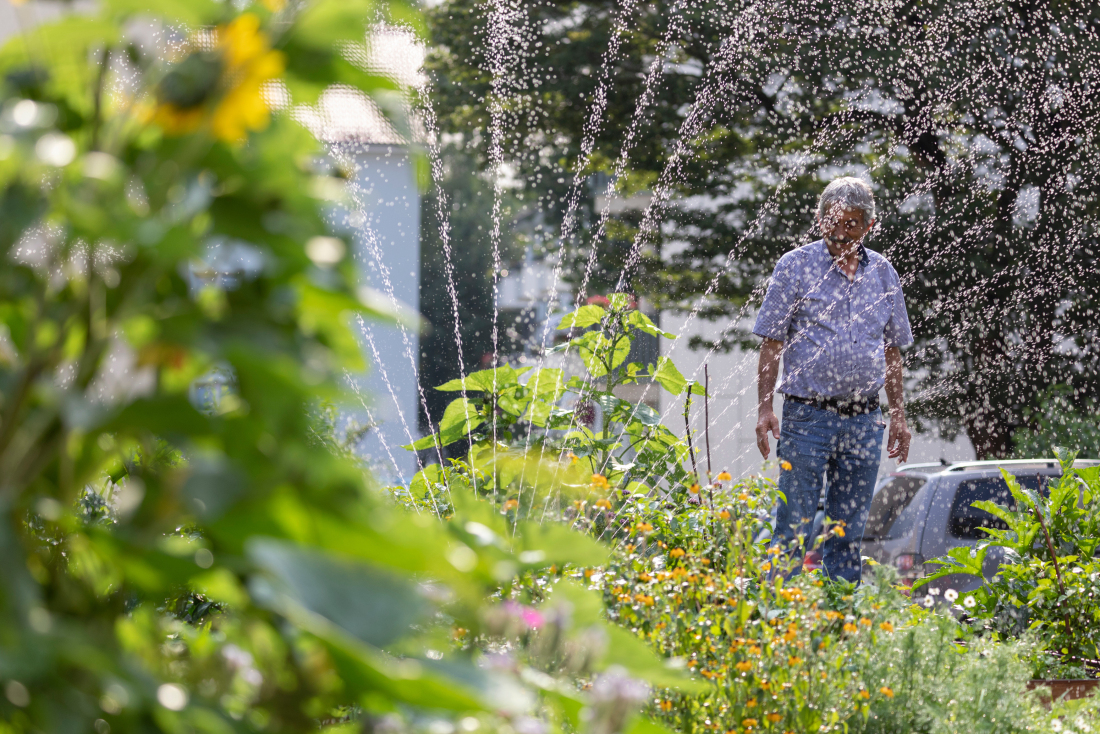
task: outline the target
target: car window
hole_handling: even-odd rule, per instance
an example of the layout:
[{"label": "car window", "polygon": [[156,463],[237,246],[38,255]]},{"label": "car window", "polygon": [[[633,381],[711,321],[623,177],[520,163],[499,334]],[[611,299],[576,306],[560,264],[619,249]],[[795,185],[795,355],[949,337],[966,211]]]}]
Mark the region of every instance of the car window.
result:
[{"label": "car window", "polygon": [[899,515],[905,510],[927,480],[922,478],[901,476],[893,479],[883,485],[875,495],[872,501],[863,537],[870,540],[896,537],[891,532]]},{"label": "car window", "polygon": [[[984,500],[1015,509],[1015,501],[1004,479],[1000,477],[963,480],[957,488],[952,504],[949,522],[949,530],[954,537],[966,539],[984,539],[989,537],[981,528],[1008,529],[1006,524],[986,511],[970,506],[975,502]],[[1022,486],[1035,490],[1039,489],[1040,483],[1038,476],[1016,477]]]}]

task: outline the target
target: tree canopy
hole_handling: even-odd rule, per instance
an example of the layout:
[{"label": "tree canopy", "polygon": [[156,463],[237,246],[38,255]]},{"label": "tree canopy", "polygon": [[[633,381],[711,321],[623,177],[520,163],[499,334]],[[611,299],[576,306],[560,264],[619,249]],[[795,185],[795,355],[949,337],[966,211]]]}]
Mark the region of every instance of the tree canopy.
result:
[{"label": "tree canopy", "polygon": [[[964,430],[982,457],[1010,452],[1014,430],[1036,417],[1040,393],[1052,384],[1063,384],[1078,405],[1100,388],[1096,323],[1098,285],[1096,137],[1100,9],[1068,2],[705,2],[701,3],[563,2],[492,4],[450,0],[429,12],[436,103],[444,129],[470,131],[487,150],[496,141],[526,187],[524,193],[561,226],[571,278],[583,291],[610,288],[618,280],[667,309],[691,310],[728,324],[723,340],[699,347],[723,349],[753,342],[739,326],[760,300],[766,280],[781,253],[814,240],[813,213],[817,195],[831,177],[848,173],[865,175],[875,188],[880,214],[868,244],[888,257],[902,276],[917,343],[907,354],[913,411],[934,421],[945,435]],[[642,192],[649,198],[647,208],[607,207],[607,193],[622,199]]]}]

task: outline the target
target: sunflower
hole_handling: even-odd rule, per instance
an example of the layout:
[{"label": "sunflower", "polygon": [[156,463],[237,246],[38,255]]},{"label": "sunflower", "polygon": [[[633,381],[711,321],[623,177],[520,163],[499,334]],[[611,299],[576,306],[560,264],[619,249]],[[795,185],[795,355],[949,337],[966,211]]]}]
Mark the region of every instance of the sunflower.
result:
[{"label": "sunflower", "polygon": [[251,13],[245,13],[216,29],[214,49],[209,51],[196,49],[172,67],[158,86],[156,108],[151,119],[173,136],[197,131],[206,122],[212,134],[220,140],[241,141],[249,130],[262,130],[269,121],[269,108],[263,96],[263,85],[280,75],[286,66],[283,53],[271,49],[267,35],[261,30],[259,17]]}]

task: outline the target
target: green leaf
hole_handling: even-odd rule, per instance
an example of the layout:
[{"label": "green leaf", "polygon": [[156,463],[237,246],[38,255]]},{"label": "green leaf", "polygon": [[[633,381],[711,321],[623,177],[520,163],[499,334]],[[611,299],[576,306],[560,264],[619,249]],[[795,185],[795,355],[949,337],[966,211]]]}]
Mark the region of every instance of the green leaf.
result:
[{"label": "green leaf", "polygon": [[464,379],[458,378],[451,380],[435,388],[441,391],[460,391],[464,389],[468,391],[494,393],[519,384],[519,376],[534,368],[530,367],[522,367],[517,370],[510,365],[505,364],[501,367],[469,373]]},{"label": "green leaf", "polygon": [[62,98],[75,109],[90,113],[93,105],[93,92],[98,67],[88,62],[93,50],[105,48],[118,42],[120,33],[118,24],[109,20],[81,15],[74,15],[13,36],[0,50],[0,77],[12,71],[33,69],[45,73],[47,90],[53,95]]},{"label": "green leaf", "polygon": [[657,337],[664,337],[670,339],[675,339],[676,335],[670,332],[663,331],[654,324],[650,318],[640,311],[634,310],[628,313],[626,320],[627,324],[639,331]]},{"label": "green leaf", "polygon": [[365,39],[366,25],[373,18],[375,3],[371,0],[315,0],[304,7],[296,19],[288,35],[293,40],[304,45],[319,49],[329,49],[341,42],[363,43]]},{"label": "green leaf", "polygon": [[429,607],[415,585],[401,577],[366,564],[273,539],[254,538],[245,545],[248,558],[265,574],[250,581],[250,589],[258,602],[270,609],[281,612],[293,606],[318,614],[360,640],[374,646],[386,645],[408,634],[410,628],[427,614]]},{"label": "green leaf", "polygon": [[408,450],[421,450],[432,447],[433,445],[446,446],[465,438],[469,433],[486,421],[479,413],[475,404],[468,398],[458,398],[448,405],[440,422],[438,434],[431,434],[411,444],[402,446]]},{"label": "green leaf", "polygon": [[693,381],[689,383],[669,357],[660,357],[652,373],[652,378],[673,395],[680,396],[690,385],[691,393],[698,395],[704,395],[705,391],[702,386]]},{"label": "green leaf", "polygon": [[600,306],[591,304],[582,306],[575,311],[565,316],[556,328],[560,330],[568,328],[585,328],[600,323],[608,312]]},{"label": "green leaf", "polygon": [[105,0],[105,6],[116,17],[135,15],[144,15],[155,16],[183,23],[194,28],[212,23],[226,12],[225,5],[209,0]]},{"label": "green leaf", "polygon": [[609,559],[609,548],[587,535],[555,523],[524,522],[519,524],[517,529],[516,550],[522,562],[546,566],[571,564],[582,567],[605,565]]}]

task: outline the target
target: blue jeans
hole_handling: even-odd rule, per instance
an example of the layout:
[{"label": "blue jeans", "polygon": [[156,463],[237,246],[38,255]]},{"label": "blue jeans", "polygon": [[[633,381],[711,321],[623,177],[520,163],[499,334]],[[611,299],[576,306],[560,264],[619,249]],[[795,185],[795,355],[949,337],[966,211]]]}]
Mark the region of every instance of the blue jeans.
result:
[{"label": "blue jeans", "polygon": [[843,416],[828,410],[789,400],[783,404],[780,438],[777,447],[777,458],[792,465],[790,470],[781,470],[778,487],[786,499],[778,504],[772,544],[781,548],[796,562],[802,557],[811,538],[814,517],[817,510],[823,479],[827,480],[825,515],[831,522],[843,522],[844,537],[830,535],[822,546],[822,564],[827,576],[859,583],[861,576],[861,541],[878,472],[885,424],[881,410],[855,416]]}]

